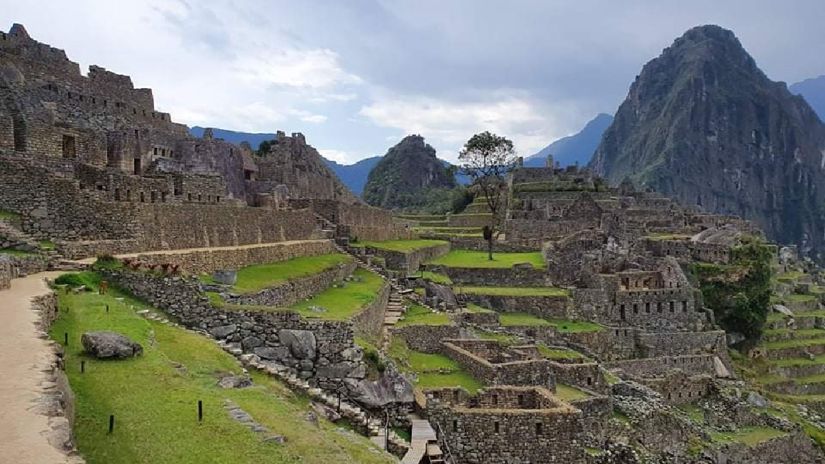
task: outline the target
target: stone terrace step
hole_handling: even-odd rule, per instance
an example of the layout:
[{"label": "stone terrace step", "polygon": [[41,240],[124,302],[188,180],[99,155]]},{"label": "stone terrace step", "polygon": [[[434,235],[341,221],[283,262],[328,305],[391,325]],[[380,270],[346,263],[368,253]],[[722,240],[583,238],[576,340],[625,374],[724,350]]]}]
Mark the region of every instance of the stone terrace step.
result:
[{"label": "stone terrace step", "polygon": [[825,329],[817,329],[800,329],[796,330],[786,329],[774,329],[765,331],[763,338],[767,342],[771,342],[785,340],[803,340],[821,338],[825,338]]}]

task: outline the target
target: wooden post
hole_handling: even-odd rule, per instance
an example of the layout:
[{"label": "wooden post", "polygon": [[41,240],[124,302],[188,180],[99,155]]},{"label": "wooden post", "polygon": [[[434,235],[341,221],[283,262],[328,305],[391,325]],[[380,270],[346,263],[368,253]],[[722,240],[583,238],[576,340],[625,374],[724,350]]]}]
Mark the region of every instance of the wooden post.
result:
[{"label": "wooden post", "polygon": [[198,421],[201,422],[202,422],[203,418],[203,405],[202,400],[198,400]]},{"label": "wooden post", "polygon": [[81,360],[80,368],[80,372],[83,373],[85,373],[85,360]]},{"label": "wooden post", "polygon": [[114,415],[110,415],[109,418],[109,424],[108,433],[111,434],[113,433],[115,419]]},{"label": "wooden post", "polygon": [[68,334],[67,332],[64,332],[64,346],[68,346],[69,341]]}]

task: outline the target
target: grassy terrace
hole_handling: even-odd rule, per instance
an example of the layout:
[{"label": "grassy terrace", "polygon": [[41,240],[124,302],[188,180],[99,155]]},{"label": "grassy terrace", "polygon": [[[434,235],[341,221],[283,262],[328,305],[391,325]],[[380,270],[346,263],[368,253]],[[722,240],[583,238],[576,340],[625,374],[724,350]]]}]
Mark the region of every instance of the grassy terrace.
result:
[{"label": "grassy terrace", "polygon": [[[289,260],[272,263],[250,266],[240,269],[237,274],[237,281],[233,288],[236,293],[254,293],[270,287],[279,285],[294,279],[310,276],[335,267],[340,264],[352,261],[352,257],[348,255],[337,253],[315,256],[294,258]],[[211,276],[203,275],[200,280],[210,283],[215,283]]]},{"label": "grassy terrace", "polygon": [[461,368],[459,364],[446,356],[438,354],[428,354],[410,350],[402,339],[394,338],[390,346],[389,354],[399,365],[402,370],[412,373],[417,377],[416,386],[421,389],[427,389],[457,387],[461,387],[474,394],[482,387],[481,383]]},{"label": "grassy terrace", "polygon": [[584,361],[588,359],[582,354],[572,350],[564,348],[559,348],[549,347],[540,343],[537,347],[540,354],[544,357],[551,360],[575,360]]},{"label": "grassy terrace", "polygon": [[790,294],[782,298],[789,302],[793,302],[800,303],[813,301],[818,299],[818,297],[814,295],[806,294],[797,294],[793,293],[795,294]]},{"label": "grassy terrace", "polygon": [[588,398],[590,395],[583,391],[575,387],[563,384],[557,383],[556,386],[556,397],[564,401],[574,401]]},{"label": "grassy terrace", "polygon": [[448,275],[429,271],[424,271],[421,277],[425,280],[428,280],[439,284],[448,285],[452,285],[452,282]]},{"label": "grassy terrace", "polygon": [[[66,372],[76,396],[76,421],[74,430],[79,449],[89,464],[118,463],[167,463],[171,464],[289,462],[316,463],[342,462],[355,463],[388,463],[394,461],[378,451],[367,439],[321,419],[318,427],[305,419],[311,405],[305,397],[295,395],[278,382],[261,374],[253,373],[254,386],[243,389],[222,389],[216,386],[219,374],[241,374],[241,369],[233,357],[225,353],[207,338],[187,331],[141,318],[134,311],[145,308],[142,303],[113,291],[103,296],[92,293],[60,295],[61,314],[50,332],[54,340],[62,342],[64,333],[68,333],[70,342],[66,350]],[[120,361],[98,361],[81,354],[80,334],[91,330],[113,330],[129,336],[144,347],[144,355],[133,359]],[[263,438],[229,416],[223,405],[230,399],[273,433],[287,437],[284,444],[266,443]],[[113,435],[106,434],[109,414],[116,415]],[[204,419],[200,425],[197,420],[197,400],[203,401]],[[79,368],[80,360],[86,361],[86,372],[81,374]]]},{"label": "grassy terrace", "polygon": [[441,312],[434,312],[427,308],[417,304],[413,304],[406,311],[403,318],[396,323],[396,327],[400,327],[414,325],[427,325],[432,326],[449,325],[451,321],[448,314]]},{"label": "grassy terrace", "polygon": [[541,269],[545,267],[545,262],[540,252],[514,253],[494,252],[492,261],[488,259],[487,251],[457,250],[452,250],[447,254],[430,262],[430,264],[442,265],[449,267],[486,268],[511,268],[514,264],[521,263],[530,263],[534,268]]},{"label": "grassy terrace", "polygon": [[793,348],[820,345],[825,345],[825,337],[821,338],[803,339],[795,339],[774,341],[768,342],[763,345],[766,349],[771,350],[789,348]]},{"label": "grassy terrace", "polygon": [[408,253],[421,249],[436,246],[447,244],[449,242],[441,240],[433,240],[421,239],[419,240],[401,240],[379,241],[361,241],[353,244],[353,246],[371,247],[375,249]]},{"label": "grassy terrace", "polygon": [[[341,283],[298,303],[286,308],[267,306],[228,304],[217,293],[209,292],[205,293],[213,305],[227,310],[268,312],[281,311],[295,311],[305,317],[327,320],[347,320],[359,313],[368,304],[374,300],[383,283],[383,277],[358,267],[353,274],[354,280]],[[323,311],[316,311],[311,308],[323,308]]]},{"label": "grassy terrace", "polygon": [[569,295],[568,291],[562,288],[550,287],[487,287],[461,286],[453,288],[457,293],[495,296],[526,296],[546,296],[565,297]]},{"label": "grassy terrace", "polygon": [[[359,267],[353,274],[356,280],[345,282],[340,286],[332,287],[318,294],[307,300],[297,303],[289,308],[308,318],[319,318],[327,320],[347,320],[359,313],[367,305],[375,299],[379,290],[383,284],[383,277]],[[319,307],[324,308],[326,312],[314,312],[311,307]]]},{"label": "grassy terrace", "polygon": [[791,271],[787,272],[777,275],[776,279],[783,282],[793,282],[800,279],[806,275],[804,272],[798,271]]},{"label": "grassy terrace", "polygon": [[686,234],[678,234],[658,233],[654,233],[646,236],[644,238],[651,240],[663,241],[664,240],[687,240],[691,238],[691,236]]},{"label": "grassy terrace", "polygon": [[787,433],[780,430],[769,427],[745,427],[733,432],[711,432],[711,436],[714,441],[721,444],[728,443],[741,443],[751,447],[769,440],[775,438],[787,435]]},{"label": "grassy terrace", "polygon": [[549,321],[545,319],[527,313],[515,312],[504,312],[499,315],[499,321],[501,326],[547,326],[551,325]]},{"label": "grassy terrace", "polygon": [[17,213],[6,210],[4,210],[0,209],[0,220],[14,221],[18,221],[21,217],[21,215]]}]

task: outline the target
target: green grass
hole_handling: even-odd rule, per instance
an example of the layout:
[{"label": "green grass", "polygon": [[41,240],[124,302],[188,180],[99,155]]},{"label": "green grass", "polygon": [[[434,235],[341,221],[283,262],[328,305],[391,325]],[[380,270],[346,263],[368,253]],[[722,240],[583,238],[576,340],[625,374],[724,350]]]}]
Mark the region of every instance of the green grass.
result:
[{"label": "green grass", "polygon": [[808,366],[825,364],[825,355],[820,355],[813,358],[814,359],[802,358],[788,358],[768,361],[771,365],[779,367],[793,367]]},{"label": "green grass", "polygon": [[776,276],[776,279],[783,282],[793,282],[801,278],[806,275],[804,272],[798,271],[789,271]]},{"label": "green grass", "polygon": [[769,427],[759,426],[752,426],[750,427],[745,427],[733,432],[711,432],[711,438],[718,443],[741,443],[749,446],[753,446],[771,439],[787,435],[787,433],[780,430]]},{"label": "green grass", "polygon": [[446,285],[452,285],[453,283],[447,275],[435,272],[427,271],[422,272],[422,277],[424,280],[428,280],[435,283]]},{"label": "green grass", "polygon": [[413,227],[413,230],[419,232],[429,232],[451,234],[479,234],[482,232],[482,228],[478,227],[429,227],[417,226],[419,227]]},{"label": "green grass", "polygon": [[488,253],[484,251],[460,250],[452,250],[447,254],[430,262],[430,264],[442,265],[450,267],[483,268],[511,268],[514,264],[521,263],[526,263],[531,264],[534,268],[541,269],[545,268],[545,263],[541,252],[508,253],[502,252],[494,252],[492,261],[488,259]]},{"label": "green grass", "polygon": [[18,221],[21,217],[22,216],[18,213],[12,212],[13,211],[4,210],[0,209],[0,220]]},{"label": "green grass", "polygon": [[568,296],[568,291],[564,289],[553,287],[488,287],[460,286],[454,288],[458,293],[482,295],[497,296],[555,296],[557,297]]},{"label": "green grass", "polygon": [[579,321],[560,319],[550,319],[548,321],[550,325],[555,327],[558,332],[563,333],[583,333],[600,332],[604,327],[596,323],[585,321]]},{"label": "green grass", "polygon": [[409,373],[414,373],[417,378],[416,387],[423,389],[461,387],[473,394],[484,386],[470,374],[462,369],[459,364],[446,356],[439,354],[429,354],[410,350],[402,339],[394,337],[390,345],[389,354],[397,363],[401,369]]},{"label": "green grass", "polygon": [[486,308],[485,308],[473,303],[468,303],[466,308],[467,312],[474,313],[489,313],[496,312],[490,309]]},{"label": "green grass", "polygon": [[783,298],[789,302],[801,303],[804,302],[808,302],[817,300],[817,297],[815,295],[803,294],[789,294]]},{"label": "green grass", "polygon": [[699,406],[692,404],[683,404],[676,407],[685,413],[694,423],[699,424],[704,424],[705,420],[704,415],[704,411]]},{"label": "green grass", "polygon": [[[238,270],[236,283],[233,287],[234,291],[240,293],[253,293],[271,287],[277,286],[294,279],[305,277],[322,272],[343,263],[350,262],[353,258],[348,255],[337,253],[323,255],[293,258],[289,260],[265,264],[249,266]],[[202,276],[201,279],[210,283],[215,283],[210,276]]]},{"label": "green grass", "polygon": [[564,401],[574,401],[589,398],[590,396],[585,392],[575,387],[564,384],[558,383],[556,385],[556,397]]},{"label": "green grass", "polygon": [[5,255],[21,257],[35,256],[38,254],[33,252],[28,251],[7,248],[3,249],[0,249],[0,254],[5,254]]},{"label": "green grass", "polygon": [[[326,320],[347,320],[360,312],[363,308],[374,300],[383,283],[383,277],[361,268],[357,268],[353,274],[355,280],[344,282],[339,286],[329,288],[307,300],[297,303],[289,308],[308,318],[318,318]],[[312,306],[325,308],[326,312],[315,312],[310,309]]]},{"label": "green grass", "polygon": [[812,339],[799,339],[783,340],[768,342],[763,345],[770,350],[776,349],[793,348],[820,345],[825,345],[825,338],[816,338]]},{"label": "green grass", "polygon": [[353,245],[356,246],[364,246],[382,250],[393,251],[405,253],[409,253],[420,249],[448,244],[449,242],[441,240],[436,240],[421,239],[417,240],[402,240],[380,241],[361,241]]},{"label": "green grass", "polygon": [[[218,372],[240,374],[241,368],[235,360],[207,338],[181,329],[146,320],[136,314],[134,310],[146,308],[143,304],[112,290],[106,295],[91,293],[60,295],[61,312],[50,333],[54,340],[62,342],[64,332],[69,333],[70,341],[66,351],[66,371],[76,398],[76,420],[74,430],[80,452],[89,464],[120,463],[167,463],[171,464],[288,462],[295,463],[361,462],[388,463],[393,461],[387,455],[377,452],[368,440],[322,420],[318,428],[305,419],[310,408],[307,398],[294,394],[277,381],[258,373],[253,373],[254,386],[244,389],[222,389],[216,386]],[[113,330],[129,336],[144,346],[144,354],[137,358],[120,361],[98,361],[81,354],[80,334],[92,330]],[[232,400],[273,433],[285,436],[288,441],[281,445],[262,442],[261,437],[228,416],[223,406],[225,400]],[[197,422],[197,400],[204,401],[204,422]],[[115,415],[114,434],[106,434],[109,414]],[[81,360],[86,361],[86,372],[81,374],[78,367]]]},{"label": "green grass", "polygon": [[514,335],[503,333],[494,332],[485,330],[476,330],[474,332],[477,337],[484,340],[494,340],[503,345],[513,345],[520,342],[520,338]]},{"label": "green grass", "polygon": [[431,326],[448,325],[451,323],[448,313],[438,312],[434,312],[423,306],[416,304],[412,304],[404,314],[403,318],[396,323],[396,327],[400,327],[414,325],[427,325]]},{"label": "green grass", "polygon": [[551,360],[579,360],[583,361],[587,359],[584,355],[572,350],[564,348],[549,347],[540,343],[537,347],[540,354],[544,357]]},{"label": "green grass", "polygon": [[657,240],[655,241],[666,240],[686,240],[691,238],[691,235],[682,234],[660,233],[654,233],[643,237],[650,240]]},{"label": "green grass", "polygon": [[504,312],[499,314],[499,321],[501,326],[549,326],[550,322],[546,320],[527,313],[515,312]]},{"label": "green grass", "polygon": [[50,250],[54,250],[56,247],[55,243],[49,240],[44,240],[39,242],[39,248],[42,250],[48,251]]}]

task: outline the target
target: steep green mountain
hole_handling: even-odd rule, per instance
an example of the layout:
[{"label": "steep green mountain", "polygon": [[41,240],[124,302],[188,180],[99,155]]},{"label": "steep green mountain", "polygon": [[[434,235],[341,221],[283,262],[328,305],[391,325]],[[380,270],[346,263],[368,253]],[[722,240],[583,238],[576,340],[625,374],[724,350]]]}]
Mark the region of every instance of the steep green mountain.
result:
[{"label": "steep green mountain", "polygon": [[435,149],[428,145],[420,135],[409,135],[391,148],[369,174],[363,195],[365,201],[374,206],[396,209],[423,207],[435,200],[432,195],[438,196],[456,187],[454,172],[436,157]]},{"label": "steep green mountain", "polygon": [[603,134],[613,121],[613,117],[602,112],[590,121],[577,133],[557,140],[535,154],[525,159],[524,165],[528,167],[545,167],[547,155],[552,154],[555,160],[563,167],[577,164],[583,166],[589,163],[601,140]]},{"label": "steep green mountain", "polygon": [[820,119],[825,121],[825,75],[804,80],[790,86],[789,89],[792,93],[803,96],[808,103],[817,113]]},{"label": "steep green mountain", "polygon": [[616,185],[627,178],[638,186],[649,187],[689,205],[698,205],[709,211],[738,215],[753,220],[775,241],[799,244],[803,252],[822,258],[825,242],[825,126],[802,97],[791,94],[784,83],[773,82],[762,72],[731,31],[711,25],[691,29],[642,69],[604,136],[591,164],[595,172]]}]

